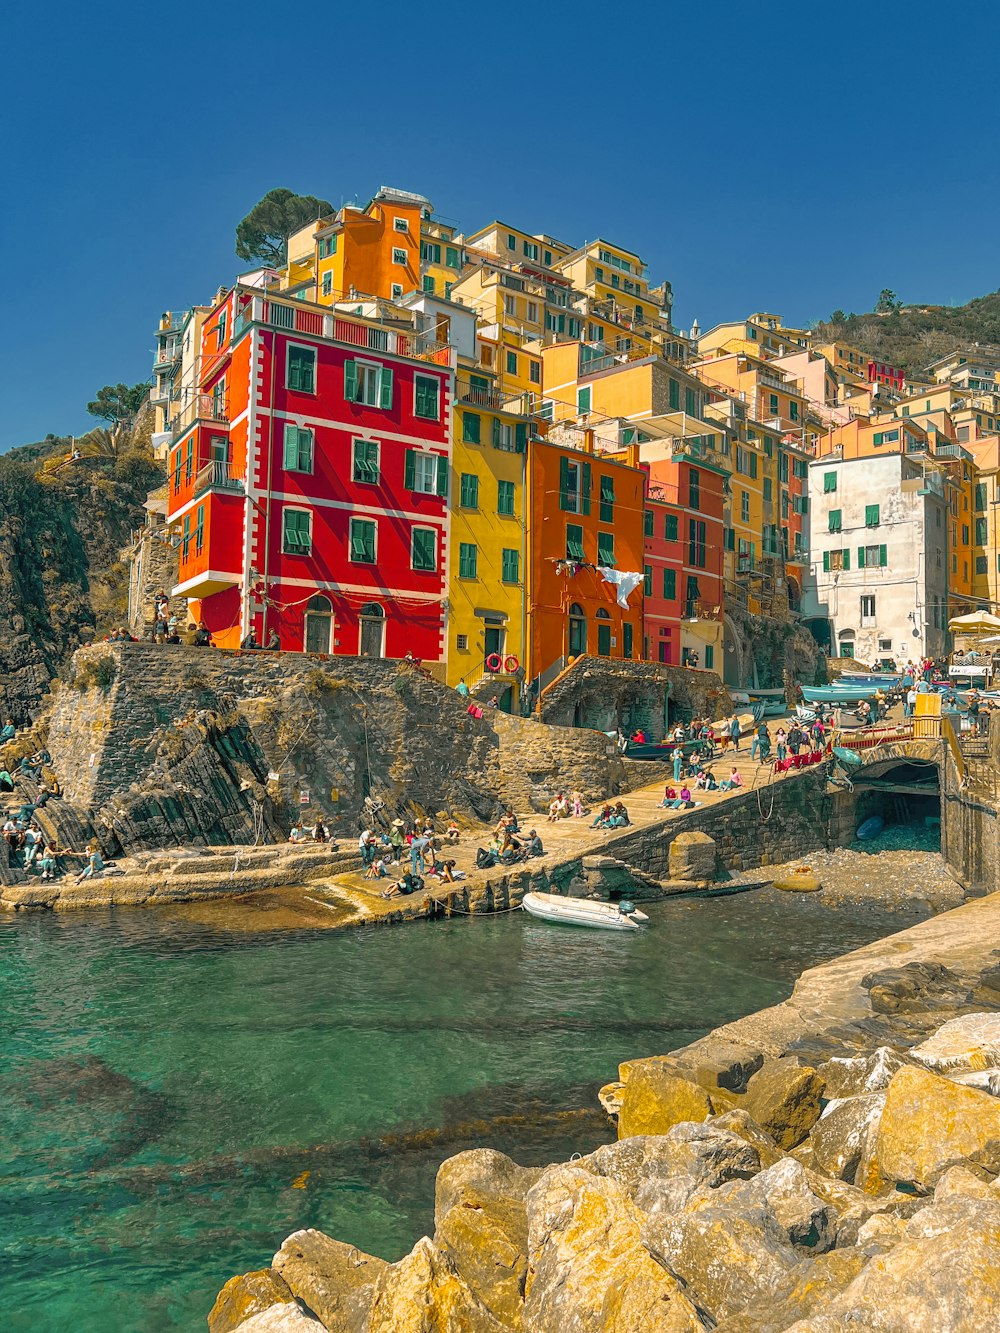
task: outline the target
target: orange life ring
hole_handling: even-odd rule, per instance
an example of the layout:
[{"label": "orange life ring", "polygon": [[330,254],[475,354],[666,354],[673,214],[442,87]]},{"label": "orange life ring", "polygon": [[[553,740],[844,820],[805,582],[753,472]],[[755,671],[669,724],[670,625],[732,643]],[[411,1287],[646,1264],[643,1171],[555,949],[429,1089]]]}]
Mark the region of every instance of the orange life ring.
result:
[{"label": "orange life ring", "polygon": [[485,660],[485,666],[488,671],[492,673],[499,672],[502,666],[502,659],[498,653],[491,653]]},{"label": "orange life ring", "polygon": [[513,674],[519,669],[519,662],[517,657],[513,655],[506,656],[504,663],[504,668],[506,673]]}]

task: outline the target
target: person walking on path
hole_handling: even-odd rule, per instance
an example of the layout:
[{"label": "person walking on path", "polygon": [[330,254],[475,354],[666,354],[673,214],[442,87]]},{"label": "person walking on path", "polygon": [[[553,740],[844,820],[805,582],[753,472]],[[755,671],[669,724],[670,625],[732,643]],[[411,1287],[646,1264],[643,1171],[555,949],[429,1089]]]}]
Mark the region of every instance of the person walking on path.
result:
[{"label": "person walking on path", "polygon": [[729,735],[735,751],[739,753],[740,747],[740,734],[741,730],[739,720],[735,712],[729,724]]},{"label": "person walking on path", "polygon": [[673,773],[673,778],[675,783],[680,781],[683,762],[683,750],[680,745],[676,745],[672,753]]}]

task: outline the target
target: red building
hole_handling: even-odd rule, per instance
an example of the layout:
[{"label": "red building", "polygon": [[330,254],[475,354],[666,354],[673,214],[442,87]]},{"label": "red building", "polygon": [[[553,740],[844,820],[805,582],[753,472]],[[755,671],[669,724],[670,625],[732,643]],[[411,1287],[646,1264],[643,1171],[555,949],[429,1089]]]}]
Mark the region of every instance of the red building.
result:
[{"label": "red building", "polygon": [[413,332],[237,286],[215,308],[204,324],[201,393],[179,413],[170,455],[169,520],[180,537],[180,570],[175,595],[189,598],[191,619],[204,619],[219,646],[236,647],[252,626],[262,644],[276,630],[285,649],[441,660],[444,650],[443,615],[453,374],[450,350],[422,357]]},{"label": "red building", "polygon": [[[675,448],[670,457],[654,457],[642,463],[649,476],[644,515],[644,658],[680,666],[689,661],[701,667],[721,670],[723,599],[723,502],[726,473],[692,454]],[[644,455],[652,451],[650,446],[642,445]]]},{"label": "red building", "polygon": [[886,385],[902,395],[904,391],[904,385],[905,375],[903,370],[884,363],[869,359],[867,363],[867,377],[869,383],[878,383]]}]

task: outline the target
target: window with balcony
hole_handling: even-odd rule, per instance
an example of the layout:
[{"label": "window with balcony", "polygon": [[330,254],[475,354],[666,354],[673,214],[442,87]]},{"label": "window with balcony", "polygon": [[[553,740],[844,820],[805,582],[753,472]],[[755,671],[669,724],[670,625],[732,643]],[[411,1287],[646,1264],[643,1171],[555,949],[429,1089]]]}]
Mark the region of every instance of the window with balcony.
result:
[{"label": "window with balcony", "polygon": [[411,566],[415,571],[430,572],[437,571],[437,533],[434,528],[414,527],[411,534]]},{"label": "window with balcony", "polygon": [[316,393],[316,365],[317,355],[315,349],[301,346],[290,345],[287,350],[286,375],[286,388],[305,393]]},{"label": "window with balcony", "polygon": [[282,547],[283,553],[294,555],[310,555],[312,550],[312,515],[310,511],[298,508],[285,507],[283,511],[282,534],[283,532]]},{"label": "window with balcony", "polygon": [[380,480],[379,453],[379,443],[371,440],[354,440],[353,445],[352,476],[354,481],[362,484],[377,485]]},{"label": "window with balcony", "polygon": [[392,406],[393,394],[393,373],[391,369],[378,363],[363,361],[347,360],[344,369],[344,396],[347,401],[389,410]]},{"label": "window with balcony", "polygon": [[591,466],[589,462],[578,462],[564,457],[560,458],[560,489],[559,508],[573,513],[590,514],[591,475]]},{"label": "window with balcony", "polygon": [[406,489],[417,493],[447,495],[448,462],[445,456],[417,450],[406,450],[404,457],[404,485]]},{"label": "window with balcony", "polygon": [[436,378],[417,374],[415,378],[415,387],[414,410],[416,416],[424,419],[436,421],[440,419],[440,396],[441,382]]},{"label": "window with balcony", "polygon": [[283,466],[285,471],[313,474],[314,469],[314,434],[312,430],[298,427],[286,422],[284,428],[283,451]]},{"label": "window with balcony", "polygon": [[377,531],[375,522],[367,519],[351,518],[349,529],[349,561],[356,563],[374,564],[376,560],[376,553]]}]

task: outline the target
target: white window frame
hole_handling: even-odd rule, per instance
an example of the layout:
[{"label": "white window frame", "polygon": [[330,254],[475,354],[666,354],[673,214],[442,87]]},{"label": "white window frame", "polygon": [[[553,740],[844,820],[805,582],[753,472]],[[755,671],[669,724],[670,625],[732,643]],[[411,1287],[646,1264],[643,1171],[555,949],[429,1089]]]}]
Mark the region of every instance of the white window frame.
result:
[{"label": "white window frame", "polygon": [[406,266],[409,258],[407,250],[401,247],[394,247],[392,253],[392,262],[397,265]]},{"label": "white window frame", "polygon": [[513,452],[514,448],[514,428],[511,423],[500,421],[498,424],[498,440],[497,447],[502,450],[508,452]]},{"label": "white window frame", "polygon": [[409,223],[407,218],[397,216],[393,218],[393,229],[395,232],[409,234]]},{"label": "white window frame", "polygon": [[[381,373],[385,367],[382,363],[362,359],[355,357],[355,364],[357,368],[357,378],[358,396],[355,401],[361,405],[372,407],[379,407],[381,400],[380,388],[381,378]],[[375,395],[371,401],[361,393],[363,377],[367,380],[368,375],[373,376],[375,388]]]},{"label": "white window frame", "polygon": [[[422,524],[414,524],[411,528],[411,547],[410,551],[411,571],[423,573],[434,573],[439,571],[440,565],[440,532],[438,528],[432,525]],[[434,538],[434,563],[432,570],[418,569],[414,562],[414,540],[413,536],[418,530],[432,533]]]},{"label": "white window frame", "polygon": [[391,300],[398,301],[402,299],[403,295],[403,284],[392,283],[391,286]]},{"label": "white window frame", "polygon": [[[437,495],[438,454],[419,449],[414,451],[414,481],[413,492],[418,494]],[[421,484],[425,473],[429,473],[430,486]]]},{"label": "white window frame", "polygon": [[[281,549],[281,554],[307,558],[312,556],[314,548],[314,532],[313,511],[309,508],[301,505],[287,504],[282,506]],[[290,511],[306,514],[308,519],[309,546],[307,551],[294,550],[290,551],[285,548],[285,514]]]},{"label": "white window frame", "polygon": [[510,293],[505,293],[503,298],[504,300],[504,314],[510,317],[516,318],[516,297]]},{"label": "white window frame", "polygon": [[331,296],[333,292],[332,285],[333,274],[331,269],[322,274],[321,291],[323,296]]},{"label": "white window frame", "polygon": [[[864,594],[860,595],[859,609],[860,623],[862,627],[871,627],[877,624],[876,599],[874,594]],[[870,603],[871,609],[866,610],[866,603]]]},{"label": "white window frame", "polygon": [[286,345],[286,351],[284,387],[290,390],[289,379],[291,350],[301,350],[311,353],[313,360],[313,387],[311,391],[297,388],[290,392],[311,394],[316,397],[318,385],[318,349],[310,344],[305,344],[289,341]]},{"label": "white window frame", "polygon": [[527,309],[526,318],[528,323],[538,323],[538,307],[537,302],[531,301],[527,301]]}]

